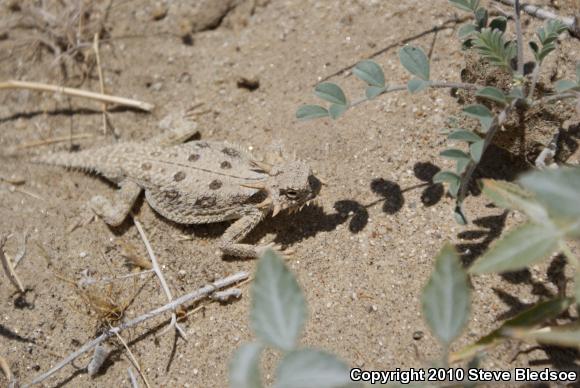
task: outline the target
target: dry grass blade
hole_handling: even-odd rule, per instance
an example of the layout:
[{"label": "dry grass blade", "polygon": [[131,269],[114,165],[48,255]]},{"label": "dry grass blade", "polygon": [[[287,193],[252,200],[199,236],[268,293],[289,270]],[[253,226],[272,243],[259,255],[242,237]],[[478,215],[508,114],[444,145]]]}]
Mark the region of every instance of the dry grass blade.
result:
[{"label": "dry grass blade", "polygon": [[118,332],[115,333],[115,334],[119,340],[123,345],[127,351],[128,356],[130,360],[133,365],[137,370],[143,380],[144,384],[149,388],[151,387],[146,377],[142,371],[141,367],[139,363],[126,342]]},{"label": "dry grass blade", "polygon": [[4,270],[11,283],[17,288],[20,293],[24,293],[25,290],[13,267],[13,265],[4,252],[4,247],[6,240],[6,236],[0,236],[0,260],[2,264]]},{"label": "dry grass blade", "polygon": [[114,96],[72,88],[35,82],[20,81],[14,80],[10,80],[5,82],[0,83],[0,89],[26,89],[49,92],[66,94],[71,96],[91,99],[103,102],[116,104],[131,107],[149,112],[156,107],[152,104],[127,98]]},{"label": "dry grass blade", "polygon": [[40,146],[47,145],[74,140],[77,140],[90,138],[94,138],[96,135],[88,133],[84,133],[82,134],[78,134],[70,136],[62,137],[58,137],[47,139],[35,141],[18,145],[13,149],[18,150],[37,147]]},{"label": "dry grass blade", "polygon": [[[151,246],[143,229],[139,221],[135,217],[133,220],[144,243],[151,260],[152,268],[156,274],[169,302],[172,302],[173,298],[171,292],[164,276],[159,265],[156,257]],[[186,334],[177,322],[176,312],[174,311],[172,314],[171,322],[168,329],[174,327],[182,337],[183,339],[187,338]]]}]

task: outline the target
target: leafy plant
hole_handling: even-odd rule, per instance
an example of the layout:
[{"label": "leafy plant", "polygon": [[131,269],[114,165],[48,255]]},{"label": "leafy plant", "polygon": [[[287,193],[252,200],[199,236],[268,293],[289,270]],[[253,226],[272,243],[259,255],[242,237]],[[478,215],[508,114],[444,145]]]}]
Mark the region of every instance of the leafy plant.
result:
[{"label": "leafy plant", "polygon": [[[476,0],[449,0],[449,3],[460,10],[472,13],[473,21],[460,27],[458,34],[464,49],[472,49],[488,64],[500,68],[512,77],[512,81],[509,90],[503,90],[497,85],[483,85],[462,82],[454,83],[432,80],[429,61],[423,50],[417,46],[407,45],[399,50],[400,63],[412,76],[405,85],[389,84],[380,65],[370,60],[361,61],[353,69],[353,74],[366,83],[365,96],[350,103],[341,87],[336,84],[327,82],[316,86],[314,94],[332,104],[327,108],[319,105],[304,105],[298,108],[296,117],[300,119],[312,119],[326,117],[336,119],[353,107],[383,94],[407,90],[411,93],[417,93],[429,88],[443,88],[464,89],[473,93],[474,98],[479,98],[483,102],[465,106],[461,111],[465,116],[477,120],[480,126],[472,129],[453,127],[447,139],[466,143],[462,148],[452,148],[442,151],[440,156],[456,161],[455,171],[442,171],[434,177],[434,182],[447,182],[449,194],[456,198],[455,219],[463,224],[468,222],[461,207],[467,195],[472,176],[497,132],[515,111],[522,112],[551,102],[572,98],[580,100],[580,62],[576,70],[576,80],[559,80],[553,84],[555,94],[536,96],[536,86],[543,60],[555,49],[558,36],[567,28],[560,20],[548,20],[536,33],[537,42],[528,42],[535,59],[534,70],[531,75],[523,73],[523,43],[519,15],[515,18],[516,26],[516,39],[508,39],[507,34],[507,18],[497,17],[490,20],[488,11]],[[519,13],[519,0],[514,9]]]},{"label": "leafy plant", "polygon": [[320,350],[298,347],[298,340],[307,317],[307,309],[305,299],[296,279],[286,266],[282,258],[273,251],[268,249],[259,259],[252,289],[252,305],[250,317],[251,326],[257,337],[256,341],[243,345],[235,353],[230,364],[230,386],[238,388],[258,388],[263,387],[260,371],[260,356],[266,347],[272,347],[283,354],[276,370],[276,379],[273,386],[277,388],[325,388],[354,387],[359,386],[350,379],[348,366],[331,354]]}]

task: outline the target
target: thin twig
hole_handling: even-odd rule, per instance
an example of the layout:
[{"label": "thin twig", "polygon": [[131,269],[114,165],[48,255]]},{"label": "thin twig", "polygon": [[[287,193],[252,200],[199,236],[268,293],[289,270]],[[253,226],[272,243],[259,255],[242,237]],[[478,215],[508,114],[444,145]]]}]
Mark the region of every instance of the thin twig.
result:
[{"label": "thin twig", "polygon": [[10,80],[5,82],[0,83],[0,89],[26,89],[51,92],[56,93],[60,93],[72,96],[85,98],[136,108],[148,112],[154,109],[155,106],[152,104],[127,98],[109,95],[72,88],[35,82],[20,81],[14,80]]},{"label": "thin twig", "polygon": [[26,245],[28,237],[28,230],[25,230],[21,235],[20,246],[18,251],[14,258],[13,263],[14,268],[16,268],[20,262],[24,257],[26,254]]},{"label": "thin twig", "polygon": [[521,23],[521,18],[520,20],[521,13],[521,9],[519,0],[514,0],[514,13],[516,30],[517,48],[517,71],[519,75],[523,76],[524,72],[523,44],[523,39]]},{"label": "thin twig", "polygon": [[81,133],[83,134],[70,135],[63,137],[58,137],[47,139],[35,141],[19,145],[13,148],[16,150],[20,150],[28,148],[32,148],[40,146],[75,140],[91,138],[95,138],[95,135],[90,133]]},{"label": "thin twig", "polygon": [[12,373],[9,365],[7,361],[1,356],[0,357],[0,370],[2,370],[9,384],[10,383],[13,381],[14,377]]},{"label": "thin twig", "polygon": [[[166,295],[169,302],[171,302],[173,299],[172,295],[164,276],[159,265],[156,257],[140,223],[137,219],[133,217],[133,220],[144,243],[151,260],[153,268],[152,268],[155,273],[159,279],[161,285]],[[175,311],[172,313],[171,322],[169,328],[174,327],[184,339],[188,338],[177,322],[177,317]]]},{"label": "thin twig", "polygon": [[20,293],[24,293],[25,290],[20,280],[17,275],[11,262],[4,252],[4,246],[7,239],[6,236],[0,236],[0,261],[6,274],[10,281],[17,289]]},{"label": "thin twig", "polygon": [[[550,11],[541,8],[535,5],[528,4],[524,4],[521,8],[525,12],[531,16],[536,17],[543,20],[552,19],[558,20],[565,24],[572,35],[580,38],[580,27],[578,23],[574,17],[562,17]],[[515,5],[516,0],[494,0],[497,2],[512,6],[516,6]]]},{"label": "thin twig", "polygon": [[[99,84],[101,94],[105,94],[104,82],[101,64],[100,58],[99,45],[99,33],[95,33],[94,37],[93,48],[95,53],[97,65],[97,71],[99,79]],[[107,133],[107,104],[103,102],[102,106],[103,114],[102,112],[103,128],[103,134],[106,135]]]},{"label": "thin twig", "polygon": [[221,279],[190,293],[184,295],[163,306],[157,308],[115,327],[108,330],[96,338],[86,343],[77,350],[58,363],[48,371],[34,378],[32,382],[22,386],[26,388],[43,381],[79,357],[115,334],[138,325],[143,322],[166,312],[175,310],[179,306],[191,302],[195,302],[207,297],[217,290],[225,288],[248,278],[250,273],[243,271],[222,279]]},{"label": "thin twig", "polygon": [[115,333],[115,334],[119,340],[123,345],[127,351],[129,359],[140,375],[146,387],[151,388],[151,387],[146,377],[142,371],[141,367],[139,363],[126,342],[123,338],[119,333]]},{"label": "thin twig", "polygon": [[124,280],[130,278],[147,274],[155,272],[151,269],[149,270],[144,270],[139,272],[131,273],[119,276],[113,277],[108,277],[100,279],[94,279],[91,277],[81,280],[78,285],[81,287],[85,287],[94,284],[98,283],[103,284],[111,283],[115,281]]}]

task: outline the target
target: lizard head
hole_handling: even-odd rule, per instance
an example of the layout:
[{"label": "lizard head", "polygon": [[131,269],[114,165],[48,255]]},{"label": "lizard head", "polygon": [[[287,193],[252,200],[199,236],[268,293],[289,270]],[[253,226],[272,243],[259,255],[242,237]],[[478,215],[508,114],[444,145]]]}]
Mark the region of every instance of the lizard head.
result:
[{"label": "lizard head", "polygon": [[276,216],[282,210],[288,209],[291,212],[299,211],[304,206],[309,204],[313,201],[320,191],[321,183],[313,174],[309,166],[305,163],[301,161],[291,161],[269,166],[261,165],[262,169],[268,173],[268,177],[263,184],[264,189],[268,194],[268,198],[260,205],[273,210],[272,216]]}]

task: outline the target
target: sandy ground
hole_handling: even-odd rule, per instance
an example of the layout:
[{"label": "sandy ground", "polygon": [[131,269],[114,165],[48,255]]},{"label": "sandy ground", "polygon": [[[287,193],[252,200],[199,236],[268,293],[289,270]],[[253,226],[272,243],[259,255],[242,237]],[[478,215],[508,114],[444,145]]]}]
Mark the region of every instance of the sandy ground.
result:
[{"label": "sandy ground", "polygon": [[[19,249],[19,236],[27,230],[26,256],[16,270],[28,291],[20,297],[4,276],[0,277],[0,352],[19,379],[26,382],[96,335],[114,316],[101,317],[93,311],[72,285],[86,272],[97,278],[128,273],[120,247],[129,244],[145,257],[143,244],[131,220],[112,230],[100,220],[88,221],[87,201],[95,194],[112,196],[113,187],[95,176],[27,163],[34,155],[73,149],[86,149],[125,140],[145,140],[159,133],[172,120],[190,112],[204,139],[235,141],[261,156],[279,150],[305,160],[327,184],[320,195],[324,206],[266,220],[251,234],[250,241],[277,241],[296,251],[288,262],[305,292],[311,314],[301,343],[334,352],[351,365],[378,370],[425,366],[441,352],[421,317],[420,294],[432,268],[433,258],[446,240],[455,243],[468,264],[505,230],[522,221],[524,216],[504,213],[479,196],[467,198],[466,211],[473,223],[457,226],[452,217],[453,200],[444,194],[442,187],[428,182],[436,171],[452,166],[437,155],[446,145],[440,131],[449,115],[458,113],[458,103],[446,91],[432,90],[413,96],[404,93],[387,95],[353,109],[338,121],[322,120],[299,122],[293,117],[299,104],[317,102],[311,88],[319,81],[384,48],[389,48],[374,58],[384,67],[388,80],[399,84],[409,78],[397,60],[397,50],[407,38],[431,53],[432,79],[457,81],[464,61],[456,36],[457,24],[449,23],[440,31],[413,37],[456,17],[448,2],[352,0],[342,2],[298,0],[172,2],[171,6],[151,1],[113,1],[105,21],[106,2],[94,2],[82,41],[90,45],[102,19],[100,57],[107,93],[151,102],[157,106],[151,114],[118,108],[109,113],[113,130],[104,136],[100,103],[27,91],[0,91],[0,177],[20,176],[26,182],[12,190],[8,182],[0,182],[0,232],[13,235],[5,249],[13,257]],[[242,299],[230,304],[204,303],[204,308],[183,322],[189,341],[175,340],[172,333],[161,334],[166,316],[122,334],[153,386],[226,387],[228,363],[233,350],[253,337],[248,325],[249,285],[244,285]],[[0,12],[0,79],[17,79],[60,84],[99,91],[98,75],[88,47],[61,62],[42,42],[75,34],[79,28],[62,6],[49,3],[47,10],[58,16],[51,28],[30,27],[30,19],[13,26],[34,3],[3,1]],[[254,271],[255,260],[223,260],[216,245],[227,224],[180,227],[163,219],[141,201],[134,211],[143,224],[173,292],[178,296],[241,270]],[[473,277],[473,311],[470,323],[454,349],[472,342],[531,304],[565,291],[570,276],[559,259],[510,275]],[[580,370],[577,351],[506,343],[482,360],[485,368],[544,367]],[[102,372],[91,379],[83,368],[90,358],[85,355],[46,381],[46,386],[128,386],[127,369],[130,364],[123,349],[113,341],[116,350]],[[125,307],[127,319],[166,302],[154,278],[143,278],[93,290]],[[511,179],[520,169],[511,164],[512,156],[498,151],[489,155],[480,175]],[[573,58],[580,58],[579,40],[564,40],[556,77],[573,77]],[[329,79],[342,85],[353,99],[362,94],[362,85],[347,71]],[[269,352],[264,359],[264,379],[273,381],[275,353]],[[559,12],[565,16],[580,8],[578,0],[558,1]],[[72,135],[91,136],[54,144],[35,145],[35,141]],[[525,34],[531,35],[541,22],[524,16]],[[237,85],[241,78],[260,81],[255,91]],[[578,164],[577,152],[569,161]]]}]

